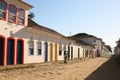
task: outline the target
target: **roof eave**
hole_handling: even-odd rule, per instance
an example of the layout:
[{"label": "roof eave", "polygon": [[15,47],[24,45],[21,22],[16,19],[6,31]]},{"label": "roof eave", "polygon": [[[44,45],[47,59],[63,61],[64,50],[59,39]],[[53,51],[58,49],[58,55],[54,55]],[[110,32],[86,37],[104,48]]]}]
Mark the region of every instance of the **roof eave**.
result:
[{"label": "roof eave", "polygon": [[19,0],[19,1],[28,6],[31,8],[33,8],[33,6],[21,0]]}]

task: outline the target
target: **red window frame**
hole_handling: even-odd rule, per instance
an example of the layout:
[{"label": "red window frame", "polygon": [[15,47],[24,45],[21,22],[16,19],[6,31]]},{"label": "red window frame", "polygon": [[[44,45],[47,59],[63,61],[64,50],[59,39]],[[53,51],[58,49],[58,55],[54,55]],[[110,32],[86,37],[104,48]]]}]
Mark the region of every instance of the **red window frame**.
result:
[{"label": "red window frame", "polygon": [[[25,10],[21,8],[18,9],[18,10],[18,24],[23,25],[25,24]],[[24,12],[22,18],[20,15],[20,11],[23,11]],[[22,19],[23,21],[24,22],[20,22],[19,20]]]},{"label": "red window frame", "polygon": [[[14,23],[16,23],[17,13],[17,7],[13,5],[9,5],[8,12],[9,10],[8,17],[8,21]],[[16,11],[16,13],[15,14],[11,13],[10,12],[10,7],[13,7]],[[13,17],[16,19],[12,20],[9,19],[11,15]]]},{"label": "red window frame", "polygon": [[6,6],[6,10],[5,11],[0,10],[0,13],[3,13],[4,12],[5,16],[3,17],[4,18],[0,17],[1,20],[6,20],[7,12],[8,8],[8,4],[3,0],[0,0],[0,2],[3,2]]}]

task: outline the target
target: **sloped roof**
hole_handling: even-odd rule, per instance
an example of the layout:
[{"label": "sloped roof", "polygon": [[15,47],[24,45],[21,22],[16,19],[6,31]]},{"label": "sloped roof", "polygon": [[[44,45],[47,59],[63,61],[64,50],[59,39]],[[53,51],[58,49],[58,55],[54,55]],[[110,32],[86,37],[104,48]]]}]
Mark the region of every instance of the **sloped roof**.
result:
[{"label": "sloped roof", "polygon": [[81,40],[78,40],[79,43],[83,45],[94,46],[92,45],[87,43]]},{"label": "sloped roof", "polygon": [[61,36],[65,37],[65,36],[61,34],[56,31],[46,27],[38,24],[32,20],[28,19],[28,23],[27,27],[31,27],[36,29],[44,31],[52,34]]},{"label": "sloped roof", "polygon": [[98,39],[102,41],[102,39],[100,38],[95,37],[97,36],[90,35],[86,33],[80,33],[76,34],[70,37],[79,38],[87,38],[92,37]]},{"label": "sloped roof", "polygon": [[81,45],[90,46],[94,46],[92,45],[91,45],[81,40],[77,40],[76,38],[71,37],[67,37],[61,34],[56,31],[46,27],[38,24],[32,20],[30,20],[29,18],[27,27],[29,27],[33,28],[47,32],[52,34],[61,36],[66,38],[71,39],[81,44]]},{"label": "sloped roof", "polygon": [[89,46],[94,46],[92,45],[87,43],[81,40],[76,39],[76,38],[71,37],[67,37],[69,38],[76,41],[77,42],[82,45]]}]

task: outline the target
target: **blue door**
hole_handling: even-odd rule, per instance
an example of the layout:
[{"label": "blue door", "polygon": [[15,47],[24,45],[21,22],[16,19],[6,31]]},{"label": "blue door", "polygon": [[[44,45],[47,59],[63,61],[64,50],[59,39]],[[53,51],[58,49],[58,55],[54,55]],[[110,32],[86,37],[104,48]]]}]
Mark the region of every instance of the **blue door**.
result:
[{"label": "blue door", "polygon": [[14,40],[12,39],[8,39],[8,56],[7,63],[8,65],[12,65],[13,64],[14,52]]},{"label": "blue door", "polygon": [[68,60],[70,60],[70,47],[68,47]]},{"label": "blue door", "polygon": [[45,42],[45,62],[49,61],[48,60],[48,44],[49,43]]},{"label": "blue door", "polygon": [[23,45],[23,41],[19,40],[17,42],[17,64],[22,64],[23,51],[23,47],[22,49]]},{"label": "blue door", "polygon": [[2,65],[3,59],[3,54],[4,44],[3,46],[4,43],[3,38],[0,38],[0,65]]},{"label": "blue door", "polygon": [[71,47],[71,61],[73,58],[73,47]]}]

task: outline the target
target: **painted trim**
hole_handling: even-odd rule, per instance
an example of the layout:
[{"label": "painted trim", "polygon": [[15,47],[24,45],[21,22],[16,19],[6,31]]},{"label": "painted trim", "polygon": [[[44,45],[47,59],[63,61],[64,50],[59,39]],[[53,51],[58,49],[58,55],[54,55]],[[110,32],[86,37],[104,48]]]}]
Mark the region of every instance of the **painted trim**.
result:
[{"label": "painted trim", "polygon": [[55,45],[55,61],[59,60],[58,59],[58,47],[56,43]]},{"label": "painted trim", "polygon": [[[25,25],[25,19],[26,17],[25,16],[26,14],[24,9],[20,8],[18,10],[18,15],[17,16],[18,20],[17,20],[18,25],[26,26]],[[19,21],[19,12],[20,10],[24,11],[24,20],[23,24],[19,23],[18,21]]]},{"label": "painted trim", "polygon": [[[18,9],[15,5],[11,4],[9,4],[4,0],[0,0],[1,1],[3,1],[6,5],[6,11],[5,18],[0,18],[0,20],[8,21],[8,22],[16,24],[23,26],[25,26],[26,22],[26,13],[24,9],[20,8]],[[10,17],[9,12],[9,6],[14,6],[16,8],[16,12],[15,21],[13,21],[9,20],[9,15]],[[19,13],[19,9],[24,11],[24,23],[22,24],[18,23],[19,15],[18,17]]]},{"label": "painted trim", "polygon": [[44,58],[45,62],[48,62],[48,42],[45,42],[44,45]]},{"label": "painted trim", "polygon": [[7,16],[8,5],[6,1],[2,0],[0,0],[0,3],[2,1],[3,2],[7,5],[6,6],[5,18],[0,18],[0,20],[5,20],[6,22]]},{"label": "painted trim", "polygon": [[53,43],[50,43],[50,61],[53,61]]},{"label": "painted trim", "polygon": [[5,66],[5,49],[6,47],[5,42],[6,44],[5,40],[6,38],[4,36],[0,35],[0,38],[4,39],[3,40],[3,47],[2,60],[2,65]]},{"label": "painted trim", "polygon": [[[16,59],[16,63],[18,58],[17,55],[18,57],[18,42],[19,40],[22,41],[22,64],[24,64],[24,40],[22,38],[18,38],[17,41],[17,50]],[[17,64],[18,64],[19,63],[17,63]]]},{"label": "painted trim", "polygon": [[[8,22],[13,23],[15,23],[16,25],[17,20],[17,16],[18,18],[17,13],[18,11],[16,6],[12,4],[9,4],[8,11]],[[10,11],[9,10],[10,6],[12,6],[16,9],[15,20],[16,21],[13,21],[9,20],[10,13],[9,15]]]},{"label": "painted trim", "polygon": [[13,54],[12,64],[15,65],[16,63],[16,59],[15,61],[16,57],[15,55],[16,55],[15,49],[17,48],[15,46],[17,45],[15,43],[16,39],[12,37],[8,37],[7,40],[7,51],[6,58],[7,56],[6,62],[8,66],[8,40],[11,39],[15,42],[14,43],[13,47],[14,45]]}]

